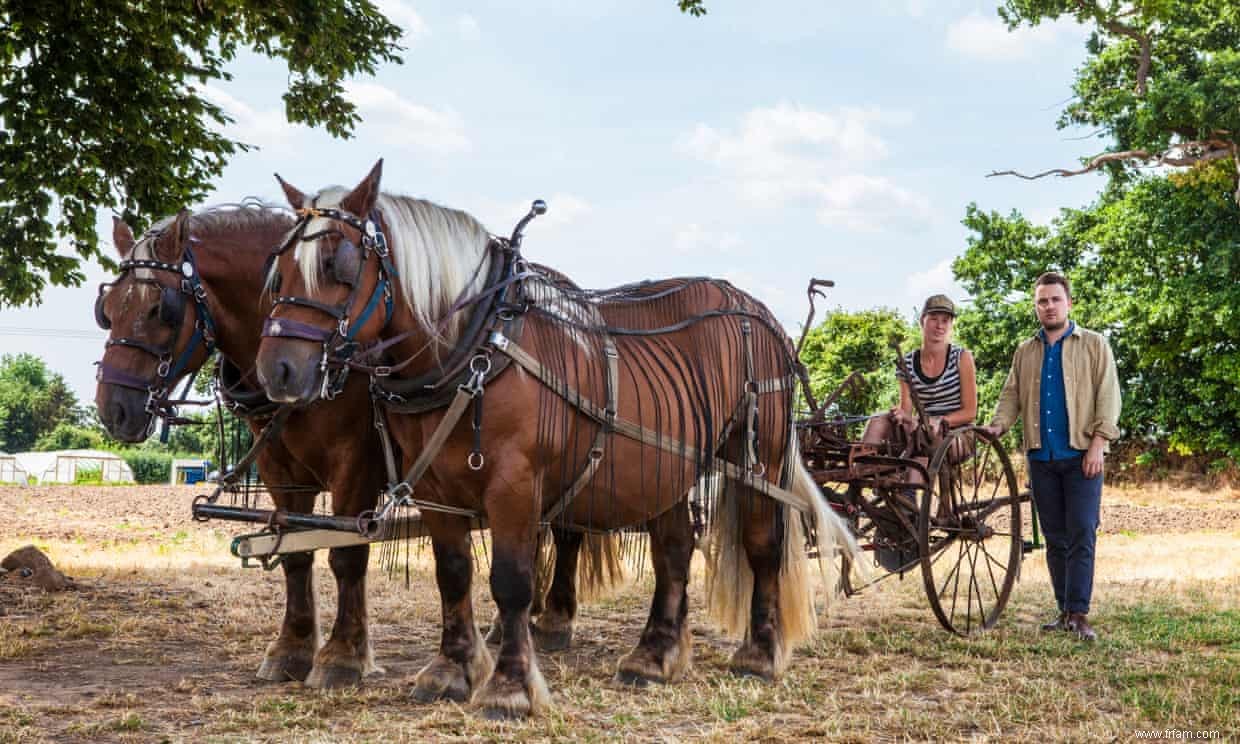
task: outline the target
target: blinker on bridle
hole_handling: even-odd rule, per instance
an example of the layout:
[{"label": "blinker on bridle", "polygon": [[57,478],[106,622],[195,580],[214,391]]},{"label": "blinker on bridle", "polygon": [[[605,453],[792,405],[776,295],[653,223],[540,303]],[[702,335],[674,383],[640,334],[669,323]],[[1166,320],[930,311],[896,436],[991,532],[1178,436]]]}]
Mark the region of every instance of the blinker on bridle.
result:
[{"label": "blinker on bridle", "polygon": [[[373,210],[365,221],[345,211],[333,208],[308,207],[295,210],[301,219],[290,238],[268,257],[269,265],[297,242],[313,242],[328,235],[340,235],[342,239],[336,248],[333,259],[332,280],[349,287],[349,294],[341,304],[331,305],[302,297],[279,295],[273,299],[273,310],[282,305],[309,308],[329,316],[337,322],[328,329],[291,319],[268,317],[264,323],[262,337],[299,339],[323,344],[319,368],[323,376],[321,398],[333,400],[343,388],[348,369],[346,363],[357,350],[356,335],[378,308],[380,301],[384,304],[384,327],[392,319],[394,292],[390,283],[399,274],[391,260],[387,240],[381,229],[377,210]],[[369,299],[355,320],[350,321],[349,312],[357,297],[361,277],[367,259],[372,251],[380,258],[378,281]],[[330,228],[306,235],[303,231],[316,216],[349,225],[361,234],[361,251],[337,229]],[[329,368],[333,362],[339,364],[340,372],[332,378]]]},{"label": "blinker on bridle", "polygon": [[[159,322],[175,331],[172,342],[166,346],[155,346],[139,339],[127,337],[111,338],[106,342],[105,350],[117,346],[135,349],[155,358],[159,362],[154,376],[148,379],[138,377],[101,361],[97,362],[97,382],[148,392],[145,411],[160,419],[171,420],[176,416],[174,403],[168,399],[176,379],[185,372],[195,352],[202,347],[208,357],[214,350],[215,326],[206,302],[206,295],[191,247],[194,239],[190,237],[182,249],[182,261],[178,264],[149,259],[130,259],[120,262],[118,279],[100,285],[95,307],[95,319],[101,329],[110,330],[113,324],[104,311],[103,303],[108,290],[130,272],[139,269],[165,272],[180,277],[177,286],[165,286],[151,279],[136,279],[160,287]],[[197,311],[193,334],[182,352],[174,357],[174,341],[180,337],[188,299],[193,301]],[[163,231],[151,231],[144,235],[144,239],[157,239]]]}]

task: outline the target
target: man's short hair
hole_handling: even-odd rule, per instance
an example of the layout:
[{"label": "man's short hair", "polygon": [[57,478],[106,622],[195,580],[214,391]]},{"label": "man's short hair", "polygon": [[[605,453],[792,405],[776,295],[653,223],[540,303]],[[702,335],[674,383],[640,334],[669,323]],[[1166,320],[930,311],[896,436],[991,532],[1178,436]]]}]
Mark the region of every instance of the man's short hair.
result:
[{"label": "man's short hair", "polygon": [[1072,299],[1071,289],[1069,280],[1063,275],[1056,272],[1043,272],[1036,280],[1034,284],[1035,291],[1038,286],[1053,285],[1057,284],[1063,286],[1065,293],[1069,300]]}]

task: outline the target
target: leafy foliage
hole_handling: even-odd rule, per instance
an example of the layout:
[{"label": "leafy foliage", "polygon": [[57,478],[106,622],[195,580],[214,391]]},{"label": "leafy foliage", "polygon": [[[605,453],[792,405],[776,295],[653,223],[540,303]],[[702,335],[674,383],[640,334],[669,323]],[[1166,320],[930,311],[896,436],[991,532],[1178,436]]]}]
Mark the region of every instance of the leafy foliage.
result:
[{"label": "leafy foliage", "polygon": [[1115,353],[1125,400],[1121,425],[1128,435],[1166,444],[1182,454],[1214,452],[1240,458],[1240,208],[1231,199],[1230,163],[1217,162],[1183,175],[1141,178],[1124,189],[1111,189],[1090,209],[1065,210],[1050,229],[1033,225],[1019,215],[985,214],[971,206],[964,221],[973,234],[966,252],[952,266],[960,282],[974,297],[973,307],[959,320],[958,333],[977,355],[981,411],[991,411],[1016,344],[1036,330],[1031,293],[1033,281],[1045,269],[1060,269],[1071,278],[1076,300],[1072,315],[1080,324],[1108,333]]},{"label": "leafy foliage", "polygon": [[847,391],[839,398],[839,410],[847,415],[864,415],[888,408],[898,403],[899,391],[894,374],[895,353],[889,345],[892,338],[898,339],[903,350],[907,351],[920,342],[920,331],[892,309],[878,309],[851,313],[838,308],[826,316],[822,322],[808,332],[801,354],[801,360],[808,367],[812,390],[819,401],[832,392],[854,371],[862,372],[862,379],[857,389]]},{"label": "leafy foliage", "polygon": [[[1079,70],[1073,87],[1075,95],[1062,114],[1058,126],[1082,125],[1098,130],[1098,135],[1110,140],[1110,152],[1140,151],[1158,155],[1171,150],[1177,161],[1233,159],[1240,137],[1240,109],[1234,103],[1240,95],[1240,3],[1235,0],[1149,0],[1126,4],[1109,0],[1004,0],[998,12],[1010,27],[1033,25],[1069,16],[1094,28],[1087,45],[1088,58]],[[1104,163],[1114,177],[1127,181],[1136,175],[1135,167],[1150,159],[1125,157]],[[1236,192],[1236,171],[1230,174],[1231,191]]]},{"label": "leafy foliage", "polygon": [[67,422],[61,422],[55,428],[39,437],[35,444],[34,449],[38,451],[50,451],[74,449],[102,449],[106,446],[104,435],[96,429]]},{"label": "leafy foliage", "polygon": [[[287,118],[346,138],[359,118],[353,105],[344,98],[342,81],[351,75],[372,74],[380,63],[398,61],[400,29],[387,21],[368,0],[330,0],[318,3],[257,2],[253,0],[177,3],[161,0],[137,4],[115,0],[57,3],[46,0],[0,0],[0,168],[6,176],[0,180],[0,304],[37,303],[48,280],[57,285],[78,285],[83,279],[78,258],[102,258],[95,232],[95,208],[114,208],[135,228],[152,215],[167,214],[202,198],[231,155],[249,146],[222,136],[216,129],[230,120],[214,101],[208,87],[231,78],[225,67],[243,47],[288,63],[289,85],[283,96]],[[56,235],[67,237],[74,255],[57,255]]]},{"label": "leafy foliage", "polygon": [[32,449],[39,438],[62,423],[78,424],[83,416],[75,396],[60,374],[51,372],[40,358],[33,354],[0,355],[0,450],[14,452]]},{"label": "leafy foliage", "polygon": [[173,457],[171,453],[142,449],[130,449],[119,453],[132,470],[135,481],[140,484],[167,484],[171,476],[171,464]]}]

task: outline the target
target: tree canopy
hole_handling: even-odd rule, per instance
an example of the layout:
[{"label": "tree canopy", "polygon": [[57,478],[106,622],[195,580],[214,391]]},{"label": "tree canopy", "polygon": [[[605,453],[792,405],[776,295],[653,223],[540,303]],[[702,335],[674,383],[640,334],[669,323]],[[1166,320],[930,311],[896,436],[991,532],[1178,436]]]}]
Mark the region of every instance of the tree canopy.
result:
[{"label": "tree canopy", "polygon": [[[1070,17],[1093,28],[1086,46],[1087,56],[1073,83],[1074,96],[1062,113],[1058,127],[1087,126],[1108,143],[1105,151],[1085,159],[1081,168],[1054,168],[1029,177],[1052,175],[1068,176],[1104,168],[1120,180],[1131,177],[1137,168],[1148,165],[1180,166],[1224,160],[1232,164],[1231,182],[1236,198],[1240,200],[1240,161],[1235,157],[1240,146],[1240,108],[1234,104],[1240,96],[1240,3],[1235,0],[1144,0],[1136,3],[1113,0],[1004,0],[998,12],[1011,28]],[[1007,175],[1024,175],[1013,171],[1001,171]]]},{"label": "tree canopy", "polygon": [[801,353],[801,360],[806,365],[816,401],[830,395],[854,370],[862,373],[858,384],[841,395],[838,402],[839,412],[845,415],[867,415],[895,405],[900,399],[894,373],[896,355],[890,345],[892,338],[898,339],[905,352],[920,344],[920,335],[917,328],[904,319],[895,310],[880,308],[855,312],[838,309],[831,312],[807,334]]},{"label": "tree canopy", "polygon": [[[46,284],[75,285],[81,282],[80,259],[102,258],[96,235],[96,208],[113,209],[133,226],[201,199],[233,153],[249,148],[217,131],[230,118],[205,95],[205,87],[231,78],[227,66],[241,48],[287,62],[290,83],[283,96],[288,121],[324,127],[335,136],[348,136],[358,117],[353,105],[343,97],[343,81],[350,75],[373,73],[381,62],[398,62],[400,29],[386,20],[368,0],[331,0],[319,3],[256,2],[252,0],[186,4],[159,0],[138,4],[114,0],[62,3],[45,0],[0,0],[0,171],[0,304],[37,303]],[[65,237],[76,256],[57,255],[57,235]]]},{"label": "tree canopy", "polygon": [[11,452],[31,450],[42,436],[53,430],[61,423],[79,424],[84,415],[74,394],[60,374],[51,371],[38,356],[23,354],[0,356],[0,450]]}]

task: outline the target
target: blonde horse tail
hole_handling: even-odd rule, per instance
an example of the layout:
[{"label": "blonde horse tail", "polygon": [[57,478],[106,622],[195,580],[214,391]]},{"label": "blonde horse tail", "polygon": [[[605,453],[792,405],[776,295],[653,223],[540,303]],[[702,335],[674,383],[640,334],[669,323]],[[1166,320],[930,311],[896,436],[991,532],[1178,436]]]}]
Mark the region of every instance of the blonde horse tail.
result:
[{"label": "blonde horse tail", "polygon": [[[840,570],[840,558],[846,558],[846,563],[854,573],[860,574],[859,581],[869,579],[864,574],[865,562],[862,558],[862,551],[850,527],[831,507],[805,466],[801,455],[799,443],[794,435],[791,446],[788,464],[792,474],[791,491],[802,498],[807,505],[806,516],[811,519],[816,543],[817,560],[825,591],[825,606],[829,611],[833,599],[841,593]],[[804,562],[804,553],[800,553],[799,561]]]},{"label": "blonde horse tail", "polygon": [[605,598],[629,582],[631,573],[627,564],[622,557],[622,547],[623,535],[617,532],[607,533],[585,533],[582,543],[577,572],[578,586],[578,595],[581,601],[592,601]]},{"label": "blonde horse tail", "polygon": [[722,476],[714,475],[700,481],[697,487],[712,490],[716,493],[710,531],[702,549],[706,559],[705,589],[707,615],[725,636],[735,639],[743,638],[749,629],[753,584],[753,576],[743,544],[742,503],[742,489],[733,484],[720,488]]}]

